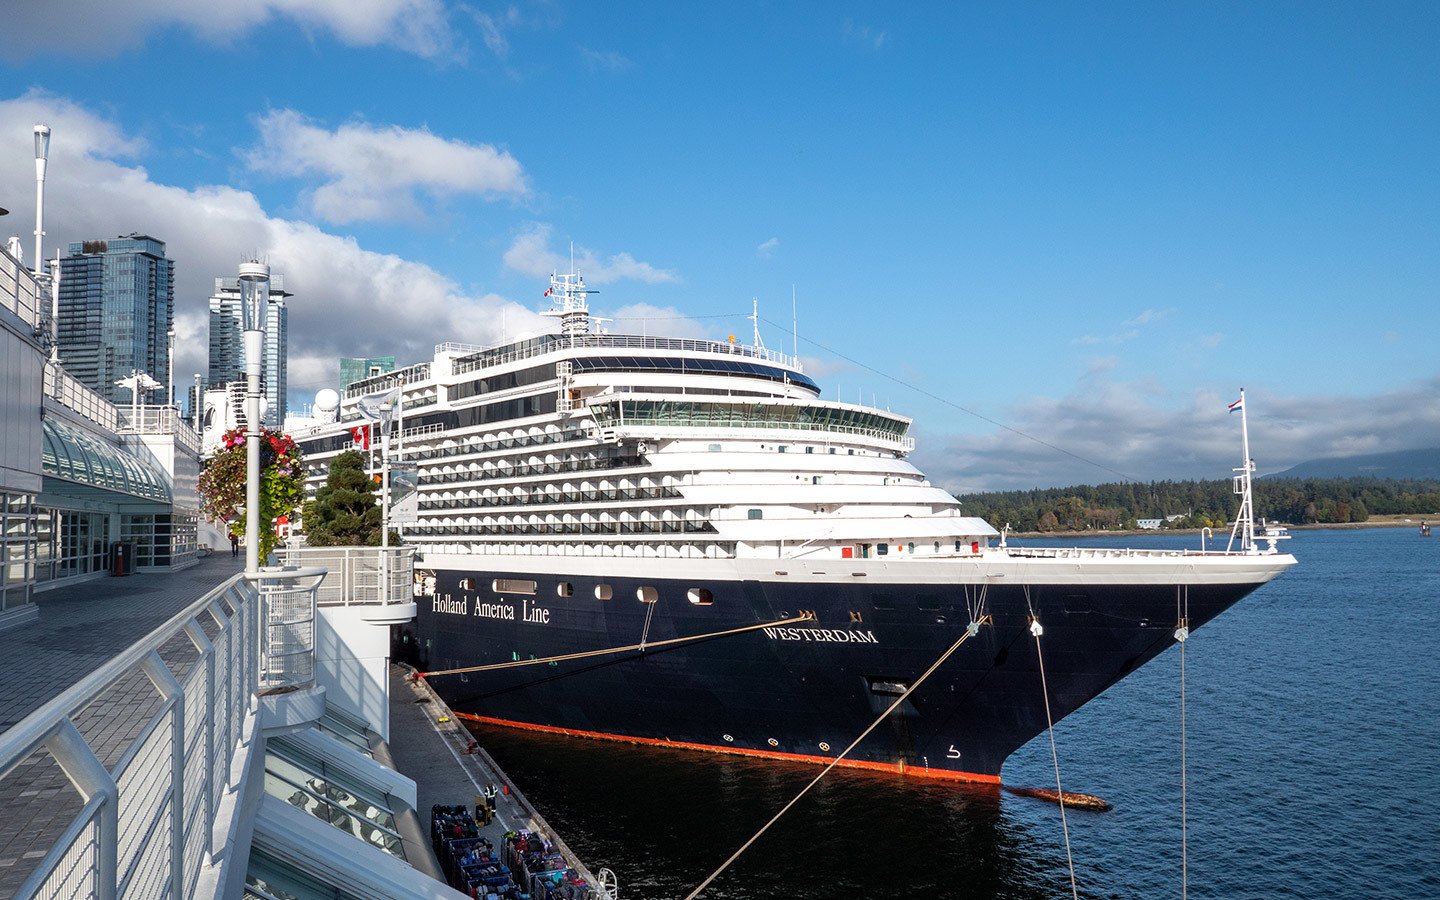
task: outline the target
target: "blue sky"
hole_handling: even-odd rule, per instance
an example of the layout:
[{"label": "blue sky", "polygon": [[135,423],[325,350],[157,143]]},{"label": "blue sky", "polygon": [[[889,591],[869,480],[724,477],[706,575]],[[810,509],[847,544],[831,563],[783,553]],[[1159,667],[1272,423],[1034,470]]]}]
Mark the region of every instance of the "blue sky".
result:
[{"label": "blue sky", "polygon": [[[212,282],[254,251],[267,255],[293,292],[291,381],[296,402],[333,381],[339,355],[390,354],[417,361],[442,339],[487,344],[519,329],[539,329],[547,273],[574,252],[612,329],[749,339],[751,297],[758,297],[767,345],[789,349],[793,287],[802,355],[831,398],[872,401],[916,417],[917,463],[939,483],[965,490],[1141,478],[1225,477],[1238,458],[1237,424],[1224,410],[1242,385],[1250,396],[1253,454],[1266,472],[1313,457],[1440,446],[1440,126],[1440,7],[1430,3],[774,4],[462,4],[433,0],[106,3],[22,0],[0,34],[0,204],[29,252],[33,189],[30,125],[46,120],[55,130],[47,193],[47,246],[141,230],[167,241],[179,268],[180,375],[203,370],[204,307]],[[1100,465],[1085,464],[1016,433],[1033,436]]]}]

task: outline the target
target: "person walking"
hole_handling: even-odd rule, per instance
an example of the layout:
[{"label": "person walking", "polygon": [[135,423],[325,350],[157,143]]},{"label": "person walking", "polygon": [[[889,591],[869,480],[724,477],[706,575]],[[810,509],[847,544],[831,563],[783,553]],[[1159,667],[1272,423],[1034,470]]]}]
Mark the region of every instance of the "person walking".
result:
[{"label": "person walking", "polygon": [[232,552],[232,557],[238,555],[239,551],[239,539],[238,535],[232,532],[229,536]]}]

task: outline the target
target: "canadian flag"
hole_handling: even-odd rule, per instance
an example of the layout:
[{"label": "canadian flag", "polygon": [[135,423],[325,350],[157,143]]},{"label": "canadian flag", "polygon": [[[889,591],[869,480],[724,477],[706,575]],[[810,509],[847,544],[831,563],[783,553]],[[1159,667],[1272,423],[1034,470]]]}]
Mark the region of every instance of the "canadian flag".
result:
[{"label": "canadian flag", "polygon": [[370,446],[369,431],[369,424],[352,427],[351,431],[354,441],[362,450],[368,450]]}]

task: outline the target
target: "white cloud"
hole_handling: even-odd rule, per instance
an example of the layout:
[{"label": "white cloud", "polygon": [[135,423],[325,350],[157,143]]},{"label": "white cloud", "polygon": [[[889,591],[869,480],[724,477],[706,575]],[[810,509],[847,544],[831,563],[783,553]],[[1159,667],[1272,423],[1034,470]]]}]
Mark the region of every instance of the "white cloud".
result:
[{"label": "white cloud", "polygon": [[364,47],[386,45],[424,57],[442,57],[455,53],[455,41],[442,0],[211,0],[129,0],[123,4],[105,0],[50,0],[6,5],[4,29],[0,29],[0,58],[18,62],[52,51],[78,56],[111,56],[144,42],[151,32],[171,26],[187,29],[214,44],[236,39],[278,19],[287,19],[304,29],[325,32],[346,45]]},{"label": "white cloud", "polygon": [[[599,284],[611,283],[623,280],[633,280],[651,284],[675,282],[680,279],[672,270],[658,269],[648,263],[638,261],[629,252],[619,252],[602,259],[595,251],[576,245],[573,253],[574,271],[583,276],[588,283]],[[504,263],[512,270],[537,277],[544,277],[556,272],[571,272],[571,255],[550,248],[554,226],[540,223],[533,223],[521,230],[504,255]]]},{"label": "white cloud", "polygon": [[1129,326],[1134,326],[1145,325],[1162,321],[1167,318],[1175,310],[1166,308],[1161,310],[1151,309],[1147,309],[1131,319],[1122,324]]},{"label": "white cloud", "polygon": [[888,35],[886,31],[874,28],[867,25],[859,25],[850,20],[846,20],[842,27],[842,35],[845,42],[857,44],[868,49],[878,51],[883,49],[888,40]]},{"label": "white cloud", "polygon": [[[1141,480],[1227,478],[1241,456],[1238,418],[1225,411],[1233,396],[1205,389],[1178,404],[1147,384],[1118,383],[1102,387],[1089,384],[1064,398],[1035,398],[1012,409],[1006,419],[1013,432],[986,425],[986,434],[950,435],[919,434],[916,462],[936,483],[959,492],[1047,487],[1121,480],[1121,474]],[[1259,390],[1248,393],[1251,452],[1262,474],[1281,470],[1309,459],[1440,446],[1440,379],[1439,375],[1370,396],[1337,397],[1269,395]]]},{"label": "white cloud", "polygon": [[1199,339],[1200,346],[1203,348],[1213,348],[1219,346],[1223,341],[1225,337],[1224,332],[1217,332],[1206,335],[1202,335]]},{"label": "white cloud", "polygon": [[778,237],[771,237],[756,247],[756,251],[757,255],[763,258],[770,258],[780,243]]},{"label": "white cloud", "polygon": [[470,10],[471,14],[481,31],[482,38],[487,47],[497,58],[504,60],[509,54],[509,43],[506,31],[518,25],[521,20],[519,9],[513,5],[494,15],[476,10]]},{"label": "white cloud", "polygon": [[[295,296],[290,302],[290,379],[295,395],[337,382],[339,356],[394,354],[403,364],[430,357],[434,344],[448,339],[486,345],[518,330],[548,331],[550,321],[498,295],[465,293],[454,281],[421,263],[363,248],[354,239],[330,234],[311,224],[272,217],[250,193],[223,186],[181,188],[153,182],[144,169],[112,161],[117,148],[134,155],[144,149],[113,124],[66,99],[32,91],[17,99],[0,100],[0,134],[27,134],[35,121],[48,121],[54,132],[46,195],[47,257],[68,242],[142,231],[164,241],[176,266],[177,382],[181,390],[190,385],[190,373],[207,370],[208,299],[216,276],[233,275],[244,257],[259,252]],[[0,197],[33,196],[33,167],[0,167]],[[2,220],[23,231],[24,215]]]},{"label": "white cloud", "polygon": [[465,193],[487,196],[523,195],[529,190],[521,166],[509,153],[487,144],[473,144],[442,138],[423,128],[379,127],[361,122],[350,122],[330,132],[293,110],[275,110],[261,117],[257,123],[262,143],[246,155],[250,168],[279,176],[317,176],[325,181],[308,195],[314,214],[334,224],[394,218],[418,214],[417,190],[434,199]]},{"label": "white cloud", "polygon": [[1129,342],[1139,336],[1139,331],[1133,328],[1124,331],[1105,335],[1088,334],[1080,336],[1072,340],[1073,344],[1084,346],[1091,346],[1103,344],[1116,344]]},{"label": "white cloud", "polygon": [[582,47],[580,51],[582,60],[590,71],[596,71],[617,72],[626,70],[634,67],[634,62],[619,52],[613,51],[601,51]]}]

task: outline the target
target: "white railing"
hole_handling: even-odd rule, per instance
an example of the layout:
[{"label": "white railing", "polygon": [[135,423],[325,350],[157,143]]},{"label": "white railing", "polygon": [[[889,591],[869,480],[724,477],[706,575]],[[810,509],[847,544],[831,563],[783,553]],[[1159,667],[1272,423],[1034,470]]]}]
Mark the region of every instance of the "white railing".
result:
[{"label": "white railing", "polygon": [[1118,559],[1148,557],[1152,558],[1169,557],[1214,556],[1238,555],[1240,554],[1227,554],[1224,550],[1216,551],[1181,549],[1159,549],[1151,548],[1143,549],[1121,548],[1079,548],[1023,547],[1007,546],[1004,551],[1013,557],[1056,559]]},{"label": "white railing", "polygon": [[[260,643],[261,597],[298,590],[288,582],[315,572],[267,570],[260,578],[260,594],[240,574],[228,580],[0,736],[0,782],[22,784],[32,763],[47,754],[58,764],[84,805],[58,835],[42,838],[44,856],[14,897],[22,898],[85,897],[193,897],[202,867],[223,856],[214,824],[226,797],[228,776],[265,670],[276,668],[265,660]],[[124,749],[94,746],[80,730],[98,702],[110,702],[113,690],[135,690],[134,674],[144,673],[160,702]],[[191,664],[180,677],[161,656],[162,646],[172,657],[178,645]],[[100,756],[120,760],[107,770]],[[309,594],[313,606],[314,586],[297,588]],[[184,642],[165,646],[183,634]]]},{"label": "white railing", "polygon": [[316,596],[318,605],[396,605],[414,602],[413,564],[416,548],[411,546],[385,548],[362,546],[339,546],[335,547],[289,547],[276,549],[284,565],[323,567],[331,573],[318,589]]},{"label": "white railing", "polygon": [[193,452],[199,452],[201,444],[200,440],[189,420],[173,407],[163,406],[139,408],[133,416],[130,411],[117,408],[120,426],[117,430],[123,433],[154,434],[169,435],[173,436],[177,444]]},{"label": "white railing", "polygon": [[260,694],[280,693],[309,687],[315,682],[315,629],[317,592],[328,571],[322,567],[286,569],[264,568],[254,579],[265,612],[264,621],[260,632],[262,667],[258,688]]},{"label": "white railing", "polygon": [[49,298],[41,298],[37,277],[4,250],[0,248],[0,305],[12,311],[28,325],[38,329],[42,320],[42,301]]},{"label": "white railing", "polygon": [[103,426],[111,432],[118,431],[120,418],[117,408],[107,400],[68,373],[64,368],[52,363],[45,366],[45,395],[77,413]]},{"label": "white railing", "polygon": [[[88,896],[103,898],[142,893],[138,879],[149,879],[156,895],[191,896],[202,859],[220,849],[212,846],[212,825],[255,684],[259,665],[258,645],[254,638],[257,604],[241,576],[234,577],[0,736],[0,779],[18,778],[17,767],[41,748],[47,749],[85,802],[78,815],[53,844],[16,897]],[[75,723],[88,706],[137,670],[143,671],[162,701],[111,774]],[[183,632],[197,655],[182,684],[157,652],[167,641]],[[201,623],[209,618],[219,630],[208,638]]]}]

